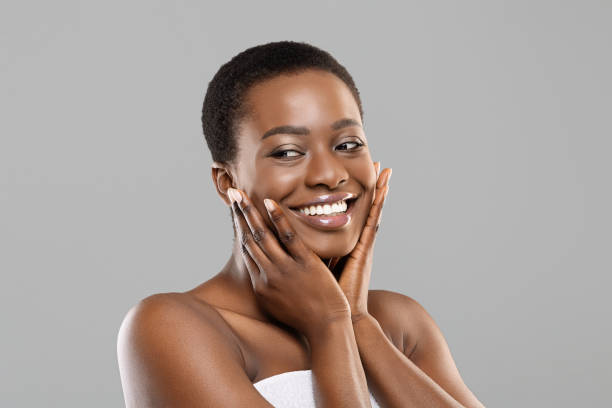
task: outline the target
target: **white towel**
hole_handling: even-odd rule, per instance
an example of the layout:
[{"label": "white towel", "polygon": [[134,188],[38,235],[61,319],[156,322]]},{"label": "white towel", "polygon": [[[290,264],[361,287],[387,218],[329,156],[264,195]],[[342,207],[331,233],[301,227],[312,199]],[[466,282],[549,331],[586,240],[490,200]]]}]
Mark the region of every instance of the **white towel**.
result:
[{"label": "white towel", "polygon": [[[312,370],[297,370],[283,373],[266,378],[253,384],[262,396],[276,408],[316,408],[314,397],[312,378]],[[373,408],[380,408],[370,391],[370,400]]]}]

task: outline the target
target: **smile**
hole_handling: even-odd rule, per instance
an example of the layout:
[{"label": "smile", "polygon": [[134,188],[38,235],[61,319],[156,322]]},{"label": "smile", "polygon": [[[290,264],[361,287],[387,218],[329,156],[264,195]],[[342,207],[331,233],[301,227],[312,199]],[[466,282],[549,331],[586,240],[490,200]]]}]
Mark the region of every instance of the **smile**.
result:
[{"label": "smile", "polygon": [[334,194],[320,196],[309,202],[299,206],[290,208],[296,216],[309,225],[322,230],[330,230],[339,229],[349,224],[352,218],[352,214],[353,204],[357,198],[355,195],[348,193],[336,193]]},{"label": "smile", "polygon": [[347,202],[343,200],[331,204],[317,205],[306,206],[298,209],[301,213],[309,216],[324,215],[337,215],[341,213],[345,213],[348,207]]}]

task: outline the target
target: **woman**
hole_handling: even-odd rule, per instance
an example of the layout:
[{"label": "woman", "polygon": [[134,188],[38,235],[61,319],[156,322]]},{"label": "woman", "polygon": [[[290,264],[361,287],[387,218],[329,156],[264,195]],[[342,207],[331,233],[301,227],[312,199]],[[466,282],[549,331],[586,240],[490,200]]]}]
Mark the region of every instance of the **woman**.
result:
[{"label": "woman", "polygon": [[428,313],[413,298],[391,291],[369,290],[374,243],[392,170],[379,171],[379,163],[372,163],[362,122],[363,115],[359,93],[348,71],[326,52],[305,43],[283,41],[249,48],[221,67],[209,85],[204,102],[202,118],[205,137],[213,158],[212,181],[222,201],[231,208],[235,236],[232,254],[224,268],[211,279],[184,293],[158,293],[139,302],[126,316],[119,333],[118,352],[122,384],[127,406],[159,406],[266,407],[297,399],[296,406],[355,407],[379,406],[483,407],[462,381],[442,334]]}]

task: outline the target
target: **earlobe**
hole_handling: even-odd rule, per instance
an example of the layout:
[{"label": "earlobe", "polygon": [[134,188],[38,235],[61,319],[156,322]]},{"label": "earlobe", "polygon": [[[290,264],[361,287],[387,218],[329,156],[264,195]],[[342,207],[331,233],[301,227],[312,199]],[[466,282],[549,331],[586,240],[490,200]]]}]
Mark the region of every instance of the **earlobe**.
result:
[{"label": "earlobe", "polygon": [[234,182],[233,177],[228,165],[224,163],[217,162],[213,162],[211,166],[211,175],[213,183],[218,194],[223,201],[227,206],[231,205],[231,201],[228,194],[228,189],[234,186]]}]

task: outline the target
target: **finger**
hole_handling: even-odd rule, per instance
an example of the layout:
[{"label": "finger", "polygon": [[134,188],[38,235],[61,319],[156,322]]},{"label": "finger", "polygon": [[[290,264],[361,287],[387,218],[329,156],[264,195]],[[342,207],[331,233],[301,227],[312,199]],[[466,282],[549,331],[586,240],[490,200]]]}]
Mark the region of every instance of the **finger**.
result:
[{"label": "finger", "polygon": [[266,255],[273,263],[284,262],[289,258],[288,254],[285,252],[276,238],[264,221],[262,216],[245,193],[236,189],[231,189],[230,195],[237,203],[248,225],[253,239]]},{"label": "finger", "polygon": [[265,286],[267,283],[267,279],[266,274],[261,272],[258,266],[249,253],[245,246],[241,246],[241,253],[247,269],[251,280],[252,286],[256,293],[261,289],[260,279]]},{"label": "finger", "polygon": [[392,173],[392,169],[385,169],[382,174],[378,184],[377,183],[376,196],[370,214],[369,221],[374,221],[377,230],[379,225],[382,214],[382,210],[388,193],[389,187],[389,181]]},{"label": "finger", "polygon": [[390,168],[383,170],[380,174],[377,180],[377,184],[376,185],[377,189],[384,187],[384,185],[388,184],[388,182],[392,172]]},{"label": "finger", "polygon": [[308,251],[312,251],[306,247],[302,240],[297,235],[295,231],[288,221],[282,208],[273,200],[265,198],[264,201],[270,219],[278,234],[279,238],[290,254],[296,261],[300,262],[304,261],[309,254]]},{"label": "finger", "polygon": [[[240,240],[241,248],[242,251],[247,253],[257,266],[256,275],[251,277],[252,281],[253,281],[259,278],[260,272],[270,261],[265,254],[253,239],[252,235],[248,226],[248,224],[238,206],[237,202],[232,202],[232,209],[234,216],[234,220],[237,232],[237,235]],[[250,268],[248,273],[251,273]]]},{"label": "finger", "polygon": [[378,213],[376,217],[375,228],[375,232],[378,232],[380,225],[382,217],[382,214],[387,195],[389,190],[389,186],[387,185],[383,188],[381,201],[377,211]]},{"label": "finger", "polygon": [[360,238],[361,243],[367,246],[372,245],[375,239],[376,232],[378,231],[382,215],[382,211],[389,187],[388,183],[391,175],[391,169],[385,169],[381,174],[381,176],[377,185],[375,199],[373,203]]},{"label": "finger", "polygon": [[378,180],[380,169],[380,162],[375,162],[374,164],[376,176]]}]

